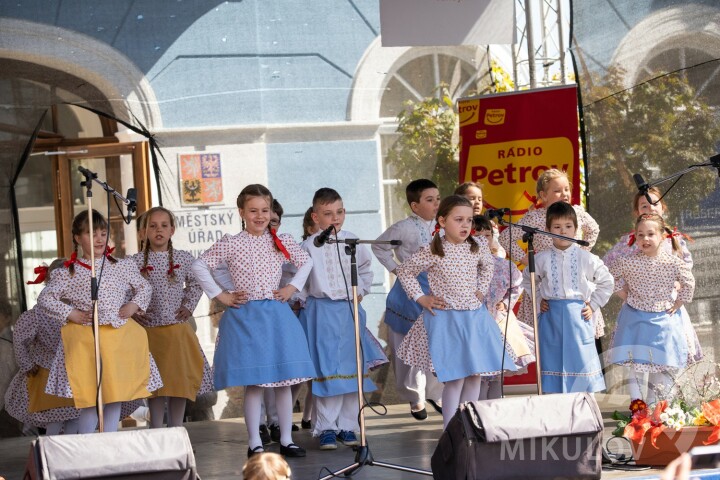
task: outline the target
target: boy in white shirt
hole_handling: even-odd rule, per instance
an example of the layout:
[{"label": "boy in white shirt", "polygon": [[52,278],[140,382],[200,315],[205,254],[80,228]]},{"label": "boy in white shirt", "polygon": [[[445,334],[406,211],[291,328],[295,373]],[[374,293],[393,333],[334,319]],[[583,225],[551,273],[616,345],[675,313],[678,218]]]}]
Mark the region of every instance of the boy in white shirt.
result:
[{"label": "boy in white shirt", "polygon": [[[410,403],[410,414],[419,421],[427,419],[426,400],[441,414],[441,402],[443,386],[434,375],[406,364],[395,355],[396,349],[422,311],[420,305],[407,296],[399,281],[396,281],[387,297],[384,321],[388,327],[388,341],[393,353],[393,366],[395,374],[396,390],[401,397]],[[406,198],[412,212],[410,216],[391,225],[377,240],[400,240],[402,245],[373,244],[372,249],[376,257],[387,270],[394,274],[397,266],[431,241],[435,225],[435,219],[440,201],[440,193],[435,183],[426,179],[418,179],[409,183],[406,188]],[[421,273],[418,278],[425,294],[430,293],[426,273]]]}]

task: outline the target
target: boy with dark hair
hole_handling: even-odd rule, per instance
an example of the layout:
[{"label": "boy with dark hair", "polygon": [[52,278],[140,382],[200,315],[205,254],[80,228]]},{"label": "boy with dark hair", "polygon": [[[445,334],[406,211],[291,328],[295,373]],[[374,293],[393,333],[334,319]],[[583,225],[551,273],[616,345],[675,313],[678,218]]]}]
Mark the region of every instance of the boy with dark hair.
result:
[{"label": "boy with dark hair", "polygon": [[[398,394],[410,403],[410,414],[418,420],[427,419],[426,400],[441,414],[442,385],[432,374],[406,364],[395,355],[396,350],[415,321],[420,315],[422,308],[406,294],[400,283],[396,281],[387,297],[384,321],[388,327],[388,342],[393,352],[393,364]],[[437,187],[431,180],[419,179],[409,183],[406,188],[406,198],[413,214],[391,226],[376,240],[402,240],[402,245],[390,245],[378,244],[372,245],[373,253],[388,271],[394,274],[397,266],[431,241],[441,195]],[[425,294],[430,293],[426,273],[422,273],[417,277]]]},{"label": "boy with dark hair", "polygon": [[[600,258],[570,241],[553,237],[551,247],[536,254],[535,260],[536,270],[537,294],[541,312],[538,316],[538,324],[542,326],[535,336],[540,343],[542,390],[547,393],[594,392],[606,389],[601,364],[594,344],[595,328],[592,314],[606,304],[613,292],[614,280]],[[568,203],[560,201],[551,204],[546,211],[546,227],[549,232],[574,239],[578,228],[578,219],[575,209]],[[523,288],[530,293],[529,268],[523,271]]]},{"label": "boy with dark hair", "polygon": [[[349,446],[360,444],[355,432],[359,431],[358,417],[357,374],[353,311],[348,305],[351,283],[350,257],[341,247],[339,256],[337,245],[331,243],[315,246],[313,241],[323,231],[332,228],[331,239],[357,238],[355,235],[342,229],[345,218],[345,211],[341,197],[334,189],[322,188],[314,194],[312,218],[320,230],[302,242],[302,247],[308,252],[314,263],[303,292],[308,297],[300,316],[300,321],[306,333],[311,354],[318,377],[312,382],[312,390],[315,400],[313,436],[320,437],[320,450],[336,449],[338,440]],[[387,359],[370,332],[366,328],[366,315],[362,307],[358,305],[362,347],[365,361],[364,370],[386,363]],[[373,277],[370,251],[363,245],[358,245],[356,256],[357,262],[359,300],[370,292]],[[375,391],[376,387],[365,374],[363,388],[365,392]]]}]

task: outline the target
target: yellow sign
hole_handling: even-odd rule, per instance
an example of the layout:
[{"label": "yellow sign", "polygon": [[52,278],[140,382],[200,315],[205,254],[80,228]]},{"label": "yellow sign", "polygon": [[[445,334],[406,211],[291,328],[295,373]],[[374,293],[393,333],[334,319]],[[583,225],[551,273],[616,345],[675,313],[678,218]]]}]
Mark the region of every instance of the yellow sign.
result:
[{"label": "yellow sign", "polygon": [[501,125],[505,123],[505,119],[506,109],[488,109],[486,112],[484,121],[485,125]]},{"label": "yellow sign", "polygon": [[536,196],[536,184],[538,177],[542,172],[551,168],[556,168],[567,172],[570,179],[576,178],[573,161],[568,160],[561,163],[556,159],[573,159],[573,146],[570,140],[564,136],[555,138],[519,140],[499,143],[472,145],[469,149],[465,180],[476,182],[492,187],[485,190],[483,198],[488,208],[510,207],[513,212],[524,212],[532,198]]},{"label": "yellow sign", "polygon": [[464,101],[458,103],[458,116],[461,127],[477,123],[479,121],[480,103],[480,99]]}]

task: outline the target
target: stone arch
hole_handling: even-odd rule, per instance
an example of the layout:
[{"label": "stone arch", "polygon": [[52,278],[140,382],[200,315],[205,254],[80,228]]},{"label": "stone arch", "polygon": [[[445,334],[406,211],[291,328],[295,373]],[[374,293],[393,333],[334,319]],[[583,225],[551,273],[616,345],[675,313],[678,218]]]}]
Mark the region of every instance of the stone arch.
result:
[{"label": "stone arch", "polygon": [[124,119],[135,117],[152,131],[162,127],[161,115],[153,89],[144,74],[122,53],[106,44],[86,35],[54,26],[22,20],[6,18],[0,18],[0,57],[42,66],[71,74],[91,84],[106,97],[113,109],[113,114]]}]

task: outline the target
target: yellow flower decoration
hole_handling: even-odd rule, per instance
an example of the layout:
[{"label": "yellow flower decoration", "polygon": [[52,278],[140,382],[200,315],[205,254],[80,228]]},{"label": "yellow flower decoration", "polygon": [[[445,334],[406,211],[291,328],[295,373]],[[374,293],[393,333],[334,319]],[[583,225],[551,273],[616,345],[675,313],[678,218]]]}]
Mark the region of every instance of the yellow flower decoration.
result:
[{"label": "yellow flower decoration", "polygon": [[700,426],[709,425],[709,423],[704,415],[705,414],[701,414],[695,418],[693,422],[694,427],[695,426]]}]

